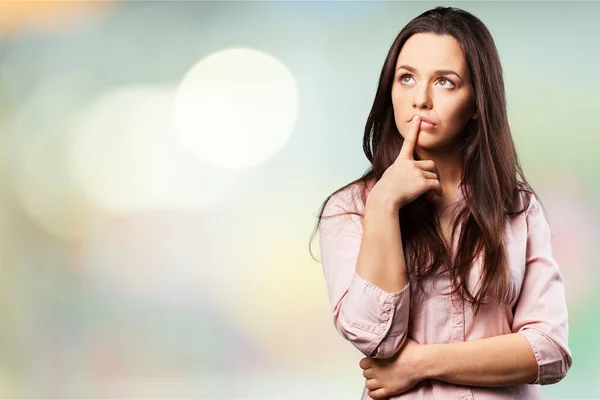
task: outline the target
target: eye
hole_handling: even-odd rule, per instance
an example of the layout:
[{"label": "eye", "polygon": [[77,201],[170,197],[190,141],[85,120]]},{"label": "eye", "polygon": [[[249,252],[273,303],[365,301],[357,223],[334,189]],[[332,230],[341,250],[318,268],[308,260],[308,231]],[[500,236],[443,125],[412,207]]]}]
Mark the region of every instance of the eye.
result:
[{"label": "eye", "polygon": [[413,77],[409,74],[405,73],[406,74],[402,74],[399,78],[400,82],[404,84],[407,84],[408,82],[404,80],[406,78],[404,77],[408,77],[412,78]]},{"label": "eye", "polygon": [[[454,83],[449,79],[443,77],[438,79],[438,82],[441,82],[441,86],[450,89],[454,88]],[[405,73],[406,74],[402,74],[399,78],[399,80],[402,84],[406,85],[410,84],[410,80],[407,80],[407,78],[411,79],[413,78],[411,74]]]},{"label": "eye", "polygon": [[441,78],[437,81],[439,82],[450,83],[451,86],[445,86],[443,83],[442,86],[450,88],[452,88],[454,87],[454,83],[448,79],[446,78]]}]

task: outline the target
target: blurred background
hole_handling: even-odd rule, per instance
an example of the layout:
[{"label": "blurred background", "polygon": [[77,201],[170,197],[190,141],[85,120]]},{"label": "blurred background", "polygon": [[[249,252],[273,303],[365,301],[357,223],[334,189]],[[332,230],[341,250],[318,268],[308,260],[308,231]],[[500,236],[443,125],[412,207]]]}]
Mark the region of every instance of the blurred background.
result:
[{"label": "blurred background", "polygon": [[[341,2],[274,2],[46,1],[0,2],[0,398],[358,399],[365,381],[357,364],[363,356],[334,330],[321,267],[309,254],[309,241],[321,202],[334,190],[361,175],[369,165],[362,152],[362,134],[386,52],[400,29],[418,14],[437,5],[454,5],[480,17],[493,33],[504,67],[511,127],[526,174],[545,205],[554,234],[553,248],[566,282],[574,365],[562,383],[541,388],[546,399],[599,398],[600,278],[600,184],[597,176],[600,165],[599,94],[600,2]],[[310,247],[319,261],[318,235]]]}]

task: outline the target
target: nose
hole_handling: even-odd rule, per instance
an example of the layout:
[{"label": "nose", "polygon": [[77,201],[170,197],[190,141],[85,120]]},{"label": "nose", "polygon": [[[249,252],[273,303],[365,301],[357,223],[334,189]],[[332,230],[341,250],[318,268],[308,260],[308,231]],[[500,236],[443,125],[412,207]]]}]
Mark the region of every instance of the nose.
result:
[{"label": "nose", "polygon": [[415,95],[413,101],[413,108],[424,109],[431,108],[431,99],[428,92],[428,85],[422,85],[420,86],[416,86],[415,91]]}]

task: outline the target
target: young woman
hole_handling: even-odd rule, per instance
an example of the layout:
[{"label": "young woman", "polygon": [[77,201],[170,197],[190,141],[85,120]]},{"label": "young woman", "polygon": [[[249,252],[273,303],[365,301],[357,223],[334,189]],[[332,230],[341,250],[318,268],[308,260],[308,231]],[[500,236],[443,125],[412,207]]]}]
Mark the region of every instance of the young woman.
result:
[{"label": "young woman", "polygon": [[502,69],[493,38],[483,23],[469,12],[450,7],[437,7],[416,17],[399,33],[387,55],[363,138],[363,148],[372,165],[362,177],[337,190],[324,201],[319,214],[321,257],[336,330],[366,356],[359,363],[366,381],[362,399],[540,399],[539,385],[556,383],[565,376],[572,362],[568,341],[568,320],[563,281],[550,247],[550,230],[539,200],[522,174],[508,123]]}]

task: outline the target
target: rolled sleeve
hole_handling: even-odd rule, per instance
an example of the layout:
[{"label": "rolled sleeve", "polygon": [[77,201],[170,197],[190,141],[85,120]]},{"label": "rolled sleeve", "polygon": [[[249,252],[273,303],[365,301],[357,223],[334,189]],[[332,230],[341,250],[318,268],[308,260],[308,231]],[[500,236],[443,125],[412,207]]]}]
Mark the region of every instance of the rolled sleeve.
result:
[{"label": "rolled sleeve", "polygon": [[376,358],[387,358],[393,356],[400,348],[406,338],[409,316],[410,290],[409,284],[399,292],[389,293],[361,278],[355,271],[362,238],[362,220],[360,216],[352,214],[336,215],[345,212],[358,210],[350,206],[347,192],[341,192],[331,197],[325,208],[322,216],[329,216],[321,220],[319,231],[322,265],[336,330],[366,356]]},{"label": "rolled sleeve", "polygon": [[532,195],[527,216],[527,249],[525,277],[519,298],[515,307],[512,330],[525,336],[531,344],[538,366],[538,377],[531,383],[544,385],[556,383],[565,377],[572,364],[571,352],[568,345],[568,315],[563,280],[557,263],[552,254],[551,245],[551,231],[539,202]]},{"label": "rolled sleeve", "polygon": [[532,384],[546,385],[556,383],[566,376],[568,370],[571,364],[571,358],[569,353],[561,349],[555,344],[555,340],[547,336],[543,333],[534,329],[528,329],[526,328],[519,331],[519,333],[525,336],[529,341],[534,353],[538,366],[538,376]]},{"label": "rolled sleeve", "polygon": [[338,318],[338,330],[348,338],[353,335],[355,342],[360,336],[368,340],[359,348],[365,355],[375,358],[389,358],[398,351],[405,339],[408,326],[408,320],[409,314],[407,305],[410,291],[409,284],[399,292],[389,293],[374,285],[362,279],[359,275],[355,273],[340,310],[342,318]]}]

